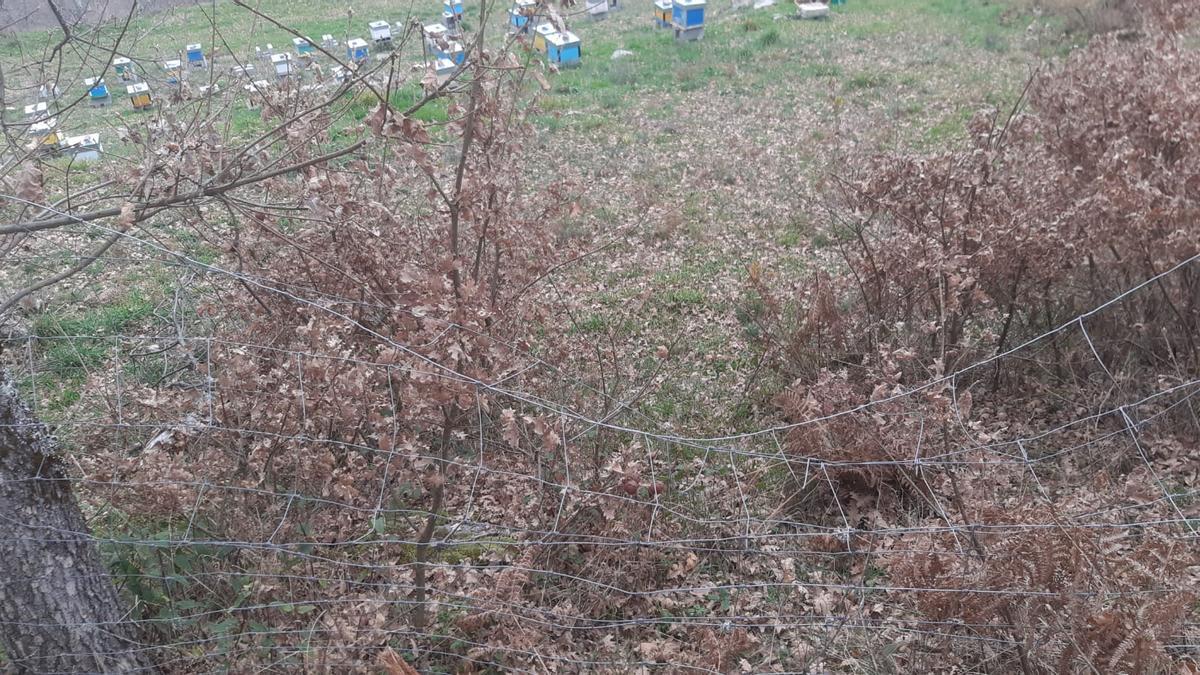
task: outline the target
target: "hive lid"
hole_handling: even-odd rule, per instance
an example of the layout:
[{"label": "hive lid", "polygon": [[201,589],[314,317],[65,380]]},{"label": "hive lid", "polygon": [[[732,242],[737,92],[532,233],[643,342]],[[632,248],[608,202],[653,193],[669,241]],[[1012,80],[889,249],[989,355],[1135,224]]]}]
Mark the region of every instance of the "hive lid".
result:
[{"label": "hive lid", "polygon": [[127,86],[127,93],[131,95],[136,93],[149,92],[149,87],[147,83],[141,82],[142,83],[137,83]]},{"label": "hive lid", "polygon": [[168,60],[163,63],[164,69],[170,70],[179,68],[181,64],[180,60]]},{"label": "hive lid", "polygon": [[552,24],[548,23],[544,23],[535,27],[535,31],[540,34],[546,36],[554,34],[558,32],[556,28]]},{"label": "hive lid", "polygon": [[569,31],[565,31],[549,35],[547,35],[545,39],[553,43],[557,46],[566,46],[580,42],[580,39],[573,33]]},{"label": "hive lid", "polygon": [[674,4],[687,8],[691,8],[702,7],[706,5],[706,0],[674,0]]},{"label": "hive lid", "polygon": [[86,147],[99,146],[100,142],[100,137],[98,133],[88,133],[79,136],[69,137],[65,140],[66,145],[74,147]]},{"label": "hive lid", "polygon": [[130,59],[126,57],[116,57],[112,60],[113,65],[126,65],[131,63]]},{"label": "hive lid", "polygon": [[189,44],[185,47],[187,52],[197,51],[201,50],[201,44]]},{"label": "hive lid", "polygon": [[93,77],[85,79],[85,86],[92,87],[102,85],[104,84],[104,79],[101,77]]},{"label": "hive lid", "polygon": [[358,38],[354,38],[347,41],[347,46],[351,48],[355,48],[366,47],[367,43],[362,39]]}]

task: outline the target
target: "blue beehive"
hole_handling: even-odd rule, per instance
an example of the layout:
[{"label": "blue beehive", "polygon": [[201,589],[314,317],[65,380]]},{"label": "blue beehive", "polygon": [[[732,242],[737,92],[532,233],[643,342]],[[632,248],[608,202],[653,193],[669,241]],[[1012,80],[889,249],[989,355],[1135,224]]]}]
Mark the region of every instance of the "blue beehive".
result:
[{"label": "blue beehive", "polygon": [[438,46],[434,51],[436,57],[440,59],[448,59],[458,66],[465,64],[466,53],[461,43],[453,40],[445,40],[445,47]]},{"label": "blue beehive", "polygon": [[310,40],[300,37],[293,38],[294,47],[297,55],[302,56],[315,53],[315,49]]},{"label": "blue beehive", "polygon": [[347,41],[347,57],[351,62],[360,63],[366,60],[369,56],[369,49],[367,44],[363,39],[355,38]]},{"label": "blue beehive", "polygon": [[672,11],[672,22],[675,28],[683,30],[697,28],[703,26],[705,21],[705,10],[706,0],[673,0]]},{"label": "blue beehive", "polygon": [[188,44],[185,49],[187,61],[190,67],[195,68],[206,68],[206,60],[200,44]]},{"label": "blue beehive", "polygon": [[530,17],[535,10],[536,6],[536,0],[515,0],[513,7],[509,11],[509,21],[511,28],[514,32],[525,32],[529,27]]},{"label": "blue beehive", "polygon": [[111,101],[109,90],[103,78],[86,78],[85,83],[89,90],[89,103],[94,106],[106,106]]},{"label": "blue beehive", "polygon": [[464,5],[463,0],[443,0],[443,11],[459,17],[464,13]]},{"label": "blue beehive", "polygon": [[120,76],[121,80],[129,82],[136,81],[137,77],[131,59],[124,57],[115,57],[112,63],[116,73]]},{"label": "blue beehive", "polygon": [[581,53],[580,39],[573,33],[568,30],[545,36],[547,51],[547,58],[550,62],[563,66],[575,66],[580,63]]}]

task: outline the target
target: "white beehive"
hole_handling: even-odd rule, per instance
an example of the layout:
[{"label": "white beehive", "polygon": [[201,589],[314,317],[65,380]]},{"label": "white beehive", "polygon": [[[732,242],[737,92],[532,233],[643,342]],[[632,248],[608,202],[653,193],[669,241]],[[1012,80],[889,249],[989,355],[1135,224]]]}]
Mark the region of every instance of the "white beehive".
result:
[{"label": "white beehive", "polygon": [[242,87],[248,93],[247,108],[253,108],[261,106],[264,101],[266,93],[270,88],[270,83],[266,80],[256,80]]},{"label": "white beehive", "polygon": [[813,19],[824,18],[829,15],[829,5],[818,2],[804,2],[802,3],[797,3],[798,11],[800,18],[805,19]]},{"label": "white beehive", "polygon": [[274,71],[277,77],[285,77],[291,74],[292,70],[291,55],[288,53],[279,53],[272,55],[271,60]]},{"label": "white beehive", "polygon": [[84,134],[84,135],[66,138],[63,143],[63,149],[68,152],[74,155],[75,161],[91,161],[98,160],[103,150],[99,134],[95,133]]},{"label": "white beehive", "polygon": [[609,9],[609,5],[608,0],[586,0],[586,8],[589,15],[595,19],[601,19],[607,17]]},{"label": "white beehive", "polygon": [[437,79],[437,83],[439,86],[444,83],[458,70],[458,66],[452,61],[446,58],[439,58],[434,63],[434,68]]},{"label": "white beehive", "polygon": [[448,30],[446,26],[440,23],[424,25],[423,30],[427,49],[432,52],[438,51],[441,47],[440,45],[448,39]]},{"label": "white beehive", "polygon": [[27,119],[32,121],[40,120],[48,116],[48,102],[42,101],[37,103],[24,106],[24,113]]},{"label": "white beehive", "polygon": [[390,45],[392,37],[390,24],[386,21],[374,21],[369,23],[369,27],[372,40],[378,45]]},{"label": "white beehive", "polygon": [[323,34],[321,41],[322,46],[328,49],[337,47],[338,43],[336,39],[330,34]]}]

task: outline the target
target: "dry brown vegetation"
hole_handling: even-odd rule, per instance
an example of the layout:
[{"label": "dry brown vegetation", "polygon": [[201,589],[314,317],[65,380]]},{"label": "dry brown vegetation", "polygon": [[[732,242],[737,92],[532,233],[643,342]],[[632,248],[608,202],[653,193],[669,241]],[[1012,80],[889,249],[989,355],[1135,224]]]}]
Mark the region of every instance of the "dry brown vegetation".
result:
[{"label": "dry brown vegetation", "polygon": [[[128,256],[119,284],[164,283],[171,293],[135,320],[50,317],[35,292],[15,304],[2,362],[67,443],[60,464],[89,519],[89,532],[59,532],[101,547],[108,569],[80,572],[81,583],[118,583],[140,639],[130,648],[165,672],[249,671],[310,672],[1195,672],[1199,429],[1193,398],[1200,392],[1200,152],[1200,68],[1188,3],[1162,1],[1132,10],[1117,2],[1078,7],[1096,38],[1034,74],[1016,99],[972,116],[957,142],[921,151],[866,142],[835,124],[820,181],[764,185],[811,137],[757,151],[749,140],[722,158],[713,150],[741,132],[720,100],[673,114],[723,117],[722,138],[673,151],[699,208],[668,205],[654,183],[630,189],[630,156],[608,155],[625,130],[579,139],[578,155],[605,159],[581,170],[564,145],[538,146],[539,91],[562,83],[501,41],[474,43],[470,68],[444,87],[392,60],[312,100],[288,83],[267,94],[252,143],[231,144],[217,99],[175,99],[153,126],[127,132],[131,161],[77,196],[69,166],[20,154],[8,158],[0,259],[37,261],[20,286],[67,268],[89,251]],[[679,273],[694,262],[667,244],[724,218],[754,220],[801,213],[812,229],[737,273],[740,306],[721,315],[681,288],[616,295],[620,278]],[[713,331],[729,333],[722,348],[748,356],[730,383],[712,374],[735,360],[692,344]],[[827,98],[840,116],[871,120],[841,98],[882,84],[863,74]],[[672,378],[703,391],[679,398],[680,414],[664,414]],[[6,530],[15,542],[42,537],[35,520]],[[0,476],[6,490],[44,479],[39,466],[30,476]],[[397,106],[393,93],[410,84],[425,97]],[[748,116],[773,112],[758,98],[737,109]],[[1109,10],[1139,34],[1108,31]],[[39,657],[11,652],[17,666],[39,669]],[[747,241],[716,232],[714,249]],[[620,215],[612,229],[599,229],[600,212]],[[691,274],[727,275],[723,263]],[[612,316],[644,324],[623,332]]]}]

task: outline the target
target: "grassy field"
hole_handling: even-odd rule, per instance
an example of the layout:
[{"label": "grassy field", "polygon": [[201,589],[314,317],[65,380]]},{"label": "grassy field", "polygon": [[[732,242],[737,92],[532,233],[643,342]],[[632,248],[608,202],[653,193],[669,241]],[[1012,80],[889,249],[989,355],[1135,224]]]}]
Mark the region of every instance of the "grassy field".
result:
[{"label": "grassy field", "polygon": [[[705,434],[735,429],[760,418],[762,399],[747,387],[758,366],[750,341],[745,283],[748,265],[762,263],[786,283],[799,280],[822,256],[823,242],[812,234],[823,213],[819,187],[842,171],[845,156],[903,148],[933,150],[962,141],[963,125],[977,108],[1010,106],[1030,70],[1065,45],[1004,2],[981,0],[853,0],[822,21],[795,21],[788,3],[756,10],[712,2],[703,41],[677,45],[669,31],[653,28],[649,3],[628,2],[602,22],[575,15],[570,22],[584,43],[581,67],[546,74],[550,85],[533,117],[539,132],[532,181],[551,175],[573,181],[582,214],[560,224],[560,237],[609,246],[605,255],[568,271],[557,290],[571,301],[561,314],[569,330],[607,345],[605,357],[632,381],[649,374],[657,346],[674,344],[672,363],[643,401],[643,412],[658,422]],[[216,57],[213,70],[191,72],[191,81],[228,84],[228,66],[251,57],[255,45],[291,45],[287,32],[226,1],[133,18],[117,51],[138,60],[155,90],[164,92],[155,64],[197,41]],[[310,36],[368,37],[368,20],[433,22],[441,8],[428,0],[401,7],[373,0],[348,6],[323,0],[304,4],[264,0],[254,7]],[[102,131],[108,153],[120,162],[124,129],[148,124],[165,110],[136,114],[116,91],[108,109],[75,108],[61,119],[66,132]],[[55,32],[38,32],[0,38],[0,56],[17,95],[28,95],[37,78],[19,67],[55,45]],[[89,321],[92,313],[125,312],[129,297],[97,298],[84,283],[46,305],[59,323]],[[95,69],[107,61],[121,27],[112,25],[96,30],[87,49],[73,43],[66,60]],[[240,87],[227,85],[222,96],[234,98],[225,129],[236,139],[260,132],[259,112],[242,106]],[[166,301],[166,285],[151,279],[133,283],[134,305]],[[72,166],[84,183],[104,175],[102,164]],[[415,82],[398,89],[392,102],[404,106],[419,94]],[[504,16],[489,20],[488,34],[497,42],[505,37]],[[415,39],[397,57],[404,64],[422,59]],[[374,103],[365,99],[350,104],[351,119],[361,119]],[[82,83],[63,83],[65,101],[85,95]],[[433,106],[422,112],[429,121],[444,120],[444,107]],[[97,265],[91,276],[119,273],[116,265]]]}]

